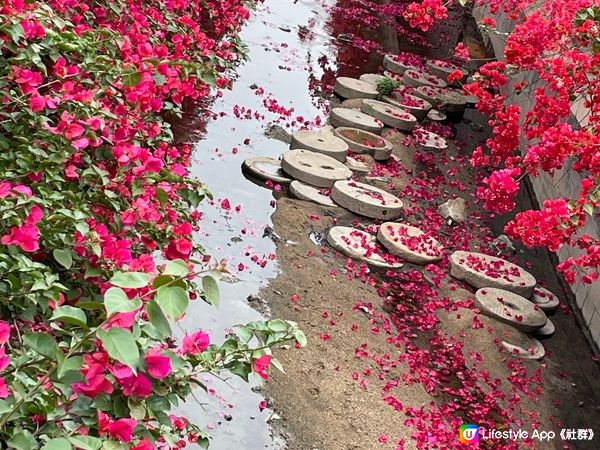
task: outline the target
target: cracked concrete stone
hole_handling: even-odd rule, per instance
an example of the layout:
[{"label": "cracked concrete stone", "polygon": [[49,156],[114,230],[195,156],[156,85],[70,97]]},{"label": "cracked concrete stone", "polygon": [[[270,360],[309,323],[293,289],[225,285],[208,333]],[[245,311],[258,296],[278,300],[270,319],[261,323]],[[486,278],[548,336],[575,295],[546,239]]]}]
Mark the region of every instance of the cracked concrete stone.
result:
[{"label": "cracked concrete stone", "polygon": [[329,156],[341,162],[344,162],[349,148],[346,142],[333,134],[330,129],[322,129],[315,131],[298,131],[292,134],[292,141],[289,149],[305,149]]},{"label": "cracked concrete stone", "polygon": [[381,256],[381,252],[377,251],[377,242],[375,236],[358,229],[342,226],[335,226],[328,231],[327,238],[327,242],[335,249],[352,258],[375,267],[384,268],[399,268],[404,265],[401,263],[392,263],[388,262]]},{"label": "cracked concrete stone", "polygon": [[293,180],[290,185],[290,191],[293,196],[299,199],[319,204],[325,206],[334,207],[338,207],[331,199],[329,196],[322,194],[318,188],[314,187],[297,180]]},{"label": "cracked concrete stone", "polygon": [[524,332],[532,332],[538,330],[546,325],[547,320],[546,316],[542,310],[538,308],[525,298],[517,294],[501,289],[486,287],[478,290],[475,295],[475,303],[482,313],[514,327]]},{"label": "cracked concrete stone", "polygon": [[425,71],[417,69],[411,69],[404,72],[403,79],[404,83],[408,86],[418,87],[421,86],[428,86],[440,88],[447,88],[447,83],[440,78]]},{"label": "cracked concrete stone", "polygon": [[282,158],[281,165],[285,173],[296,179],[317,187],[332,187],[335,181],[349,179],[352,175],[352,171],[342,163],[328,156],[303,149],[295,149],[284,153]]},{"label": "cracked concrete stone", "polygon": [[348,108],[332,108],[329,119],[332,126],[336,128],[343,127],[348,127],[357,128],[377,134],[381,134],[384,124],[379,120],[369,115],[357,110]]},{"label": "cracked concrete stone", "polygon": [[282,169],[280,161],[269,157],[258,157],[252,157],[245,160],[242,165],[242,169],[251,176],[258,179],[267,181],[270,180],[276,183],[288,185],[293,180],[287,176]]},{"label": "cracked concrete stone", "polygon": [[417,119],[410,113],[402,109],[387,103],[375,100],[364,99],[361,106],[361,111],[374,117],[390,127],[399,129],[405,131],[411,131],[417,123]]},{"label": "cracked concrete stone", "polygon": [[536,284],[531,297],[531,301],[537,305],[541,309],[548,312],[553,311],[559,306],[560,302],[556,295],[544,288]]},{"label": "cracked concrete stone", "polygon": [[426,117],[428,112],[432,108],[432,104],[421,98],[411,94],[405,93],[401,93],[396,90],[388,96],[383,96],[382,100],[407,111],[415,117],[418,121],[422,121]]},{"label": "cracked concrete stone", "polygon": [[347,127],[335,128],[333,132],[336,136],[345,141],[351,151],[357,154],[371,154],[375,160],[384,161],[389,158],[393,150],[393,145],[386,139],[376,134],[355,128]]},{"label": "cracked concrete stone", "polygon": [[357,79],[346,77],[337,77],[334,87],[334,92],[343,98],[349,99],[356,98],[370,98],[374,99],[378,97],[378,92],[375,86],[370,83]]},{"label": "cracked concrete stone", "polygon": [[383,190],[367,184],[351,181],[339,181],[334,184],[332,191],[331,197],[337,204],[356,214],[377,219],[388,219],[392,220],[398,218],[402,213],[403,204],[401,200],[395,196]]},{"label": "cracked concrete stone", "polygon": [[427,235],[418,228],[407,224],[390,222],[386,222],[381,225],[377,234],[378,239],[390,253],[400,257],[406,261],[416,264],[428,264],[438,261],[442,258],[443,246],[435,239]]}]

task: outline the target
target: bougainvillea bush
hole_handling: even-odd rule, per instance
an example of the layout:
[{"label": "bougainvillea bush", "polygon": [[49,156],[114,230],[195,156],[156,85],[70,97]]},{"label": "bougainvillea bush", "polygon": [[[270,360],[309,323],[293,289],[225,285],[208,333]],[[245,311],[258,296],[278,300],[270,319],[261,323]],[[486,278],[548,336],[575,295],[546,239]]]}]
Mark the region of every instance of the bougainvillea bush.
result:
[{"label": "bougainvillea bush", "polygon": [[[537,176],[541,171],[553,175],[560,170],[577,172],[580,182],[578,198],[560,198],[545,200],[541,209],[521,212],[506,226],[505,233],[531,247],[540,246],[556,252],[563,244],[580,249],[580,256],[568,258],[557,267],[572,284],[579,275],[582,283],[591,283],[598,279],[600,263],[600,242],[597,236],[586,235],[582,230],[588,220],[595,220],[600,202],[600,139],[598,132],[600,116],[600,6],[592,0],[546,0],[540,3],[529,0],[500,1],[496,0],[478,0],[474,2],[458,0],[464,6],[483,5],[493,14],[503,14],[514,23],[514,30],[507,36],[504,59],[484,64],[465,89],[478,97],[478,109],[489,115],[494,135],[473,154],[472,164],[492,170],[478,192],[488,210],[498,213],[507,213],[515,208],[515,197],[519,191],[521,181],[526,175]],[[447,2],[439,0],[424,0],[410,5],[404,15],[412,24],[425,30],[437,19],[445,19]],[[484,17],[480,24],[487,31],[495,32],[496,22],[493,17]],[[526,111],[514,102],[520,97],[531,97],[532,107]],[[577,107],[587,112],[576,121],[572,119],[572,112]]]},{"label": "bougainvillea bush", "polygon": [[198,206],[209,194],[199,182],[188,177],[190,147],[174,145],[171,130],[164,117],[178,115],[184,100],[208,97],[211,87],[227,85],[226,71],[243,56],[243,47],[236,36],[252,4],[242,0],[61,0],[39,1],[5,0],[0,7],[0,92],[2,103],[0,114],[0,447],[18,449],[121,449],[181,448],[189,441],[208,446],[208,436],[184,418],[174,416],[168,411],[196,387],[203,388],[199,375],[227,370],[247,380],[252,372],[266,379],[269,365],[279,365],[271,355],[270,346],[292,339],[304,344],[305,338],[292,322],[273,320],[240,326],[217,346],[202,329],[186,335],[178,342],[172,337],[171,322],[184,315],[191,301],[219,302],[217,278],[228,268],[215,262],[191,239],[201,217]]}]

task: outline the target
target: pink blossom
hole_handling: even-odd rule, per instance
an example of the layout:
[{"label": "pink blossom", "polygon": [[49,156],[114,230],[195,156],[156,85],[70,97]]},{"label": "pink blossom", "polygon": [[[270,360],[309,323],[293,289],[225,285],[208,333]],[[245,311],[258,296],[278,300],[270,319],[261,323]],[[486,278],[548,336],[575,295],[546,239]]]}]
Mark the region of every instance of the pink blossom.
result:
[{"label": "pink blossom", "polygon": [[254,372],[258,374],[262,379],[266,380],[270,379],[268,373],[266,372],[271,363],[272,355],[264,355],[255,360],[253,367]]},{"label": "pink blossom", "polygon": [[207,349],[210,344],[210,339],[209,335],[202,330],[198,330],[190,335],[186,334],[183,339],[181,348],[180,353],[185,355],[189,354],[191,355],[198,354]]},{"label": "pink blossom", "polygon": [[153,348],[148,351],[145,357],[147,372],[153,377],[157,379],[162,379],[166,377],[170,374],[172,370],[171,361],[170,357],[162,354],[161,349],[157,348]]}]

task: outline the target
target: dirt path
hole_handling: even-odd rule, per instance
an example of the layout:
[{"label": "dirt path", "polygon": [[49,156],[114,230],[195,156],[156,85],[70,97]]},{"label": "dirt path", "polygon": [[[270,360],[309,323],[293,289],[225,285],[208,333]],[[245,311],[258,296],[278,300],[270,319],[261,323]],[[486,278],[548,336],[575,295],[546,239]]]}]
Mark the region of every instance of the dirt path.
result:
[{"label": "dirt path", "polygon": [[[282,273],[260,294],[271,306],[273,315],[298,322],[310,338],[308,347],[299,351],[280,350],[277,355],[286,369],[286,375],[276,373],[268,388],[275,409],[283,419],[274,421],[274,427],[285,437],[290,450],[324,449],[331,450],[395,448],[398,440],[405,439],[405,449],[417,448],[410,435],[416,430],[405,425],[407,406],[418,407],[439,404],[442,398],[428,393],[420,383],[407,385],[401,375],[409,372],[407,365],[397,359],[405,350],[393,344],[394,326],[388,322],[383,300],[375,288],[355,277],[355,271],[346,276],[346,260],[325,244],[317,245],[314,241],[315,236],[323,236],[333,224],[353,226],[370,223],[340,208],[326,208],[302,201],[284,197],[279,200],[273,219],[275,231],[281,238],[276,250]],[[538,412],[534,421],[540,429],[559,432],[562,426],[569,428],[600,428],[599,402],[600,384],[592,354],[572,316],[559,311],[552,318],[558,329],[555,336],[543,342],[549,355],[540,362],[530,361],[525,363],[528,378],[541,369],[541,389],[537,392],[538,381],[526,383],[528,389],[534,389],[533,400],[523,395],[510,412],[524,421],[522,428],[531,433],[534,425],[528,416],[530,411]],[[515,335],[513,328],[478,314],[482,328],[473,328],[474,312],[462,307],[458,312],[438,311],[439,328],[465,345],[461,350],[469,362],[469,355],[480,355],[477,371],[488,371],[491,379],[500,379],[507,394],[519,392],[507,381],[510,376],[517,385],[520,375],[511,364],[512,357],[499,351],[494,341]],[[399,190],[426,178],[436,179],[441,197],[421,201],[418,195],[404,198],[406,211],[419,210],[442,203],[454,193],[469,199],[473,192],[474,173],[452,159],[460,154],[454,147],[441,162],[439,158],[432,166],[415,165],[414,151],[395,142],[394,153],[405,166],[404,176],[386,178],[381,187],[393,185]],[[469,225],[461,230],[443,226],[439,232],[451,235],[453,242],[446,243],[450,250],[469,247],[473,250],[489,237],[489,218],[471,204]],[[438,292],[438,297],[459,300],[473,299],[473,291],[446,278]],[[529,259],[533,264],[532,271],[552,289],[560,293],[550,261]],[[460,139],[472,141],[480,136],[479,127],[464,123],[459,125]],[[397,411],[382,399],[389,389],[402,404],[404,411]],[[537,443],[536,449],[563,448],[560,438],[548,443]],[[355,307],[358,302],[373,305],[370,313]],[[598,448],[592,443],[580,443],[575,448]],[[416,340],[426,347],[426,333]],[[403,270],[416,269],[423,273],[425,269],[407,265]],[[419,224],[413,214],[407,221]],[[457,191],[457,179],[464,187]],[[391,384],[398,383],[398,388],[390,389]],[[501,401],[507,409],[511,402]]]}]

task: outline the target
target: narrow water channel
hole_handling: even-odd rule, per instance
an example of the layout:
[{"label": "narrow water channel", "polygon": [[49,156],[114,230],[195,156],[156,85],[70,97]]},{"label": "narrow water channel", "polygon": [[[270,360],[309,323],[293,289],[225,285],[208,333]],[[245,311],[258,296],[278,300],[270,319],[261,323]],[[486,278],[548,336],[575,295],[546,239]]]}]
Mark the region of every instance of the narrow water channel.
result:
[{"label": "narrow water channel", "polygon": [[[250,60],[238,68],[237,77],[232,89],[216,100],[211,107],[213,113],[225,115],[209,122],[196,145],[192,174],[205,182],[214,196],[213,204],[205,203],[198,240],[216,259],[226,259],[239,279],[237,283],[221,283],[221,304],[218,311],[200,302],[193,304],[187,316],[181,323],[181,332],[204,328],[216,340],[222,340],[227,328],[262,317],[246,300],[278,274],[274,242],[268,237],[263,237],[265,227],[271,226],[270,217],[274,210],[274,192],[257,186],[243,176],[241,170],[243,160],[252,156],[277,157],[287,149],[287,143],[265,136],[266,127],[275,123],[291,132],[294,127],[291,123],[298,115],[305,120],[312,120],[319,116],[325,121],[324,101],[319,95],[325,83],[332,82],[339,71],[336,63],[341,44],[332,34],[330,9],[334,1],[266,0],[255,12],[240,37],[248,47]],[[249,386],[233,376],[227,382],[208,378],[204,381],[215,390],[215,395],[207,395],[202,391],[197,392],[197,402],[192,397],[179,411],[210,432],[213,436],[211,450],[281,448],[285,445],[272,436],[268,421],[272,411],[259,411],[260,394],[256,392],[256,380]],[[281,114],[267,110],[264,99],[276,99],[281,107],[295,110],[283,120]],[[238,117],[234,112],[237,106],[252,110],[253,118]],[[362,51],[346,47],[343,52],[352,52],[360,59]],[[221,207],[226,198],[230,204],[230,210]],[[236,211],[236,205],[242,205],[240,212]],[[347,70],[359,68],[355,65]]]}]

